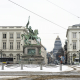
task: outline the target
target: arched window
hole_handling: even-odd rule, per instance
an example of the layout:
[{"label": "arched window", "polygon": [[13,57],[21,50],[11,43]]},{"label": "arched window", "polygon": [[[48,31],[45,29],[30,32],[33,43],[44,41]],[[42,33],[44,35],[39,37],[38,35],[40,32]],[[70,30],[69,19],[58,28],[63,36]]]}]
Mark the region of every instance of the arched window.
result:
[{"label": "arched window", "polygon": [[3,54],[3,58],[7,57],[6,56],[6,54]]},{"label": "arched window", "polygon": [[75,60],[76,56],[76,54],[73,54],[73,62]]},{"label": "arched window", "polygon": [[9,58],[13,58],[13,54],[8,55],[11,57]]}]

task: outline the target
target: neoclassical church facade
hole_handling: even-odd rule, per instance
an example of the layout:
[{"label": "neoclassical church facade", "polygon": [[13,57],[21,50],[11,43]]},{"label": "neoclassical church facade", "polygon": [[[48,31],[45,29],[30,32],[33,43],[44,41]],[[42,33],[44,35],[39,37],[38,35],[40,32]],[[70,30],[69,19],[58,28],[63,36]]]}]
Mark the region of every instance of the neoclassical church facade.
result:
[{"label": "neoclassical church facade", "polygon": [[58,35],[54,43],[54,47],[53,52],[54,60],[56,60],[56,55],[59,49],[62,48],[62,44],[60,39]]}]

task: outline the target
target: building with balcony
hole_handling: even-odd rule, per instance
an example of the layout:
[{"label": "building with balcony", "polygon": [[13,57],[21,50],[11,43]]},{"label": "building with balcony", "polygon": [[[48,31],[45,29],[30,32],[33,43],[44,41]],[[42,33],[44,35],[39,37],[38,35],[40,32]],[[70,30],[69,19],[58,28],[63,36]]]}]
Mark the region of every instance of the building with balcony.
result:
[{"label": "building with balcony", "polygon": [[75,24],[77,25],[73,25],[68,27],[66,35],[67,39],[67,63],[70,64],[74,63],[75,59],[77,58],[79,61],[80,57],[80,24]]}]

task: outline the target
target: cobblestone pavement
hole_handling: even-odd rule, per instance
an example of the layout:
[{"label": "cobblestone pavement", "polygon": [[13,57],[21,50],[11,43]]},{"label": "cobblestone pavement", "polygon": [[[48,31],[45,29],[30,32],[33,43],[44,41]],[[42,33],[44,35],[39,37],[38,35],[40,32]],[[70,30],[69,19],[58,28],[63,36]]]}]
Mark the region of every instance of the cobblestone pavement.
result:
[{"label": "cobblestone pavement", "polygon": [[80,72],[75,72],[71,71],[73,72],[54,72],[56,73],[52,72],[0,72],[0,76],[20,76],[33,75],[80,75]]},{"label": "cobblestone pavement", "polygon": [[80,80],[80,78],[65,78],[57,79],[53,78],[55,79],[44,79],[47,80]]},{"label": "cobblestone pavement", "polygon": [[[19,79],[19,78],[16,78],[16,79],[10,79],[10,80],[80,80],[80,72],[73,72],[73,71],[72,72],[58,72],[58,73],[54,73],[52,72],[52,73],[51,72],[0,72],[0,74],[1,76],[30,76],[30,77],[26,77],[25,78],[24,77]],[[55,76],[54,78],[50,76]],[[0,80],[3,80],[4,78],[1,79]],[[59,76],[62,76],[62,77],[59,77]],[[42,76],[44,79],[42,79]],[[8,80],[8,79],[5,79],[5,80]],[[66,78],[64,76],[66,76]],[[78,78],[77,76],[79,76]],[[41,79],[39,79],[41,77]],[[57,75],[57,78],[56,75]],[[33,76],[34,76],[34,77]],[[49,77],[48,76],[49,76]],[[71,77],[72,76],[72,77]],[[48,78],[47,77],[48,77]]]},{"label": "cobblestone pavement", "polygon": [[53,76],[49,75],[44,76],[46,75],[42,75],[38,76],[40,75],[32,76],[33,75],[29,76],[28,76],[16,78],[14,78],[10,79],[12,78],[3,79],[5,78],[1,79],[0,80],[80,80],[80,76],[69,76],[71,75],[65,76],[59,76],[61,75],[57,76],[51,75]]}]

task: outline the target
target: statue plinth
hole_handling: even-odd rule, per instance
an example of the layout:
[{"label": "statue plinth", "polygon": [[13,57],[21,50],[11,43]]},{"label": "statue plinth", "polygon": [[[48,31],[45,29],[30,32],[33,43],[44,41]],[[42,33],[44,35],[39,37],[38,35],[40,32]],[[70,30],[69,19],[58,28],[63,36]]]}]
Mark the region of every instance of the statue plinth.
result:
[{"label": "statue plinth", "polygon": [[34,44],[36,45],[32,44],[34,45],[24,45],[23,49],[24,53],[22,56],[22,59],[23,63],[32,64],[38,64],[43,63],[41,62],[45,59],[41,56],[41,45]]}]

